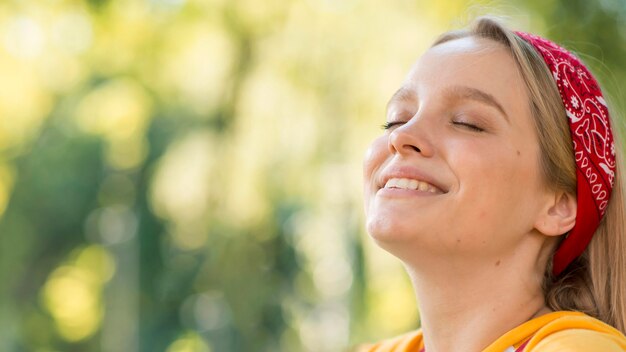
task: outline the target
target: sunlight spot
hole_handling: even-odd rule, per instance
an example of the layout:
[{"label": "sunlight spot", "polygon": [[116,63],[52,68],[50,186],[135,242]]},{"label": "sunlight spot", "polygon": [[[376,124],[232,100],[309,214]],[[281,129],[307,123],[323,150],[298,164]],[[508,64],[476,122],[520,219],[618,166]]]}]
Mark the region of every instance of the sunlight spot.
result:
[{"label": "sunlight spot", "polygon": [[52,316],[59,334],[67,341],[78,341],[88,338],[97,331],[100,325],[103,313],[101,308],[97,282],[98,278],[90,271],[74,266],[61,266],[53,272],[46,283],[42,292],[45,305]]},{"label": "sunlight spot", "polygon": [[5,46],[8,52],[18,58],[27,59],[31,59],[37,57],[42,53],[45,43],[45,36],[40,24],[31,18],[25,17],[17,17],[9,23],[4,38]]},{"label": "sunlight spot", "polygon": [[212,192],[216,192],[223,187],[209,182],[216,153],[215,137],[210,131],[198,131],[190,134],[171,146],[159,162],[151,185],[150,194],[151,205],[159,216],[178,222],[185,223],[191,222],[206,214],[209,209],[209,197]]},{"label": "sunlight spot", "polygon": [[180,337],[176,340],[167,348],[166,352],[211,352],[211,348],[207,341],[197,334],[192,332],[189,332],[184,335]]}]

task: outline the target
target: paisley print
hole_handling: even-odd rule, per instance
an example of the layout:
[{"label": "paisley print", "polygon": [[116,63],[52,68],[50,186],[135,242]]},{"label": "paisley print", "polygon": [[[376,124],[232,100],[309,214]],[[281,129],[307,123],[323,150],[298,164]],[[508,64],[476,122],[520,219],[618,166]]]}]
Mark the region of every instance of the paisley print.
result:
[{"label": "paisley print", "polygon": [[558,88],[567,115],[572,139],[573,151],[577,168],[577,210],[576,223],[554,254],[553,273],[557,276],[577,257],[583,252],[595,232],[606,209],[614,183],[616,165],[614,140],[611,128],[608,109],[596,79],[578,58],[563,48],[550,41],[535,35],[521,32],[514,32],[520,37],[535,48],[543,58],[552,74]]}]

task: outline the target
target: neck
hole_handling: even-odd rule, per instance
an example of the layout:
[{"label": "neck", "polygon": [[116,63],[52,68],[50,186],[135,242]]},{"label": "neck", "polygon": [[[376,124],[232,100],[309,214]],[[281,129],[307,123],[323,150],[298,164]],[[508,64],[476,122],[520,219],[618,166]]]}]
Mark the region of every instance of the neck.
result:
[{"label": "neck", "polygon": [[507,262],[503,261],[489,264],[483,263],[471,265],[455,265],[449,261],[437,266],[436,270],[416,270],[408,264],[407,268],[418,297],[425,346],[428,352],[467,351],[481,351],[511,329],[535,317],[549,312],[545,305],[544,297],[534,267],[522,268],[513,261]]}]

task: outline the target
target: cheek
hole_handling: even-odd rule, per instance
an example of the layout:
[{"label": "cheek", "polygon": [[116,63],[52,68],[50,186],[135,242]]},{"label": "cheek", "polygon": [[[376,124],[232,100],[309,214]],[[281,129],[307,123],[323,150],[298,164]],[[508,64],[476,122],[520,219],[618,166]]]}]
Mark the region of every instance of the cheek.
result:
[{"label": "cheek", "polygon": [[539,166],[536,151],[528,151],[518,154],[516,148],[509,146],[504,146],[500,148],[492,148],[488,150],[476,151],[468,151],[466,158],[458,160],[459,178],[462,182],[460,190],[462,194],[460,206],[466,207],[468,225],[487,230],[486,227],[494,227],[487,231],[495,234],[507,229],[513,232],[525,231],[533,223],[532,210],[537,202],[533,201],[541,192],[541,182],[539,176]]},{"label": "cheek", "polygon": [[376,184],[376,173],[381,167],[390,155],[388,147],[388,137],[384,135],[377,138],[371,143],[365,154],[363,164],[363,176],[364,196],[366,208],[370,198],[376,190],[375,188]]},{"label": "cheek", "polygon": [[536,188],[539,172],[539,163],[538,159],[539,151],[533,148],[522,151],[513,144],[503,144],[495,146],[491,143],[484,144],[456,146],[456,150],[462,150],[462,152],[454,154],[454,159],[451,163],[455,167],[459,180],[479,186],[483,192],[494,193],[499,193],[508,191],[521,190],[531,185]]}]

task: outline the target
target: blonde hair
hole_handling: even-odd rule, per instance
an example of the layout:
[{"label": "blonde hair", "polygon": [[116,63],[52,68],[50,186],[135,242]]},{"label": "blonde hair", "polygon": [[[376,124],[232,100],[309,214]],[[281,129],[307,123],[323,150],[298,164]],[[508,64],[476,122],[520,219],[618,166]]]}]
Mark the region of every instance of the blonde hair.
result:
[{"label": "blonde hair", "polygon": [[[614,188],[606,213],[585,252],[565,269],[562,274],[555,278],[552,274],[552,255],[548,260],[542,286],[547,306],[554,310],[567,310],[580,311],[604,321],[626,334],[626,216],[624,184],[622,180],[623,170],[623,160],[619,151],[617,155],[617,167]],[[433,45],[465,37],[485,38],[498,42],[507,48],[517,63],[530,97],[530,106],[539,140],[541,152],[540,160],[542,173],[547,185],[553,189],[576,195],[576,169],[567,117],[557,86],[545,62],[531,45],[493,18],[482,17],[468,30],[448,32],[441,36]],[[617,150],[621,151],[621,145],[613,122]]]}]

